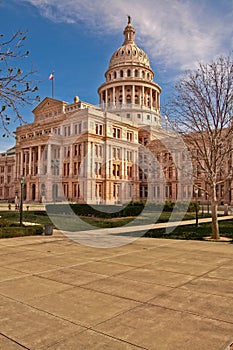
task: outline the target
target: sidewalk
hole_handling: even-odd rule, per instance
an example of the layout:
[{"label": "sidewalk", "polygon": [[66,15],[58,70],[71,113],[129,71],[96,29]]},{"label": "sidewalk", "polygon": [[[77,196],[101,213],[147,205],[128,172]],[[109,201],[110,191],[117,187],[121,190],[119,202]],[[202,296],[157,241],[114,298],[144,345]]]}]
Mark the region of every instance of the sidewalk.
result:
[{"label": "sidewalk", "polygon": [[134,350],[138,349],[157,350],[225,350],[228,344],[233,341],[233,300],[232,296],[233,286],[233,245],[229,243],[192,241],[183,241],[141,238],[128,245],[107,249],[92,248],[78,244],[60,234],[52,236],[24,237],[0,240],[0,349],[7,350],[39,349],[48,350]]},{"label": "sidewalk", "polygon": [[[86,230],[73,232],[67,231],[62,231],[67,237],[77,242],[91,247],[106,248],[120,246],[131,243],[136,239],[143,236],[147,232],[152,229],[167,228],[173,228],[178,226],[195,225],[196,221],[194,220],[183,220],[185,221],[175,222],[176,221],[171,222],[161,223],[146,225],[142,225],[134,226],[129,223],[129,224],[120,227],[110,228],[94,228],[90,230]],[[199,224],[204,223],[210,222],[213,220],[210,218],[202,218],[198,220]],[[233,220],[233,215],[229,216],[223,216],[218,218],[219,221],[226,220]]]}]

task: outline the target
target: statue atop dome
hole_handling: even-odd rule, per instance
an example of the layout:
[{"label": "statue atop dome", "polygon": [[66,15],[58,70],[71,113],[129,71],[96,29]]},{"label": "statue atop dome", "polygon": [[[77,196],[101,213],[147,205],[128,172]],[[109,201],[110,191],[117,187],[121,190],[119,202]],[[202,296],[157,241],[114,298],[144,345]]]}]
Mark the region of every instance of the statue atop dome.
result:
[{"label": "statue atop dome", "polygon": [[134,37],[135,31],[132,25],[131,24],[131,16],[128,15],[128,23],[126,27],[125,28],[124,33],[125,39],[123,45],[127,44],[128,43],[132,44],[133,42],[134,44]]}]

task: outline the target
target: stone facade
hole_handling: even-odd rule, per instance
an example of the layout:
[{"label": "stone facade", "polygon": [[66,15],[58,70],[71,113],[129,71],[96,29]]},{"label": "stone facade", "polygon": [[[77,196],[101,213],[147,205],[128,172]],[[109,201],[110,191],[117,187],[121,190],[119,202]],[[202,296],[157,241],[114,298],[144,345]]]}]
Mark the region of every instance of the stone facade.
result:
[{"label": "stone facade", "polygon": [[15,179],[15,168],[16,164],[15,159],[15,149],[13,148],[1,154],[0,155],[0,199],[6,199],[10,201],[14,201],[17,194],[15,191],[14,183]]},{"label": "stone facade", "polygon": [[[20,191],[20,180],[23,176],[25,183],[24,194],[26,202],[42,202],[68,201],[94,204],[98,203],[111,204],[126,203],[130,201],[146,200],[150,202],[179,201],[190,201],[193,197],[193,189],[192,164],[186,146],[179,136],[172,133],[162,126],[162,119],[160,113],[160,99],[161,87],[153,81],[154,77],[148,57],[144,51],[137,46],[134,39],[135,33],[130,17],[124,32],[124,41],[122,46],[113,53],[109,66],[105,74],[106,81],[98,88],[99,98],[99,107],[82,101],[76,96],[71,104],[52,98],[46,98],[33,110],[34,118],[33,123],[18,127],[16,131],[17,140],[13,151],[0,155],[0,199],[8,199],[17,198]],[[228,203],[232,203],[233,197],[230,191],[225,198]]]}]

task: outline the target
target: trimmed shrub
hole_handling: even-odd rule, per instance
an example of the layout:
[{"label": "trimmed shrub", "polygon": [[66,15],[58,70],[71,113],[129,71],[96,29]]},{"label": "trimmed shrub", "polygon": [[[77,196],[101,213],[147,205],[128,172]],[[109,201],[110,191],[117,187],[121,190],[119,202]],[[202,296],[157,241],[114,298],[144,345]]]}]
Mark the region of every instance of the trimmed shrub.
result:
[{"label": "trimmed shrub", "polygon": [[4,238],[17,237],[24,236],[41,235],[43,232],[43,226],[37,225],[33,226],[10,226],[0,227],[0,238]]},{"label": "trimmed shrub", "polygon": [[[47,214],[67,215],[90,216],[102,218],[115,218],[133,216],[137,216],[141,213],[144,208],[148,212],[160,211],[167,212],[171,212],[174,210],[179,211],[183,211],[194,212],[196,207],[196,203],[194,202],[189,203],[187,210],[187,203],[178,202],[178,203],[171,202],[159,203],[132,202],[131,202],[127,206],[103,205],[93,205],[91,206],[87,204],[47,204],[46,207]],[[39,215],[45,215],[40,213]]]}]

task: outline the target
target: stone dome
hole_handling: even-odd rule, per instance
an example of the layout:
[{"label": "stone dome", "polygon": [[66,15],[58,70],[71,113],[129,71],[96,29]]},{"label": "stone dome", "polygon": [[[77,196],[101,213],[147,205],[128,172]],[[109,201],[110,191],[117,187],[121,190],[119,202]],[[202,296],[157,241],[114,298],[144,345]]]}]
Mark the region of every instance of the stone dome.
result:
[{"label": "stone dome", "polygon": [[132,64],[142,66],[151,69],[149,59],[146,53],[140,48],[135,44],[134,37],[135,31],[132,25],[131,24],[131,20],[129,16],[128,19],[128,24],[125,29],[124,32],[125,39],[123,45],[114,52],[110,60],[109,69],[111,69],[115,67],[115,66]]}]

